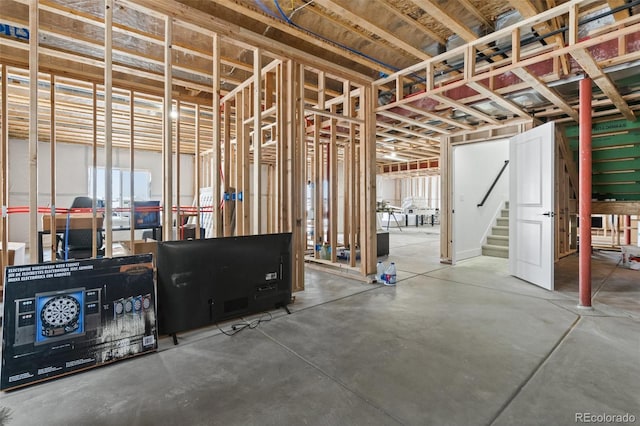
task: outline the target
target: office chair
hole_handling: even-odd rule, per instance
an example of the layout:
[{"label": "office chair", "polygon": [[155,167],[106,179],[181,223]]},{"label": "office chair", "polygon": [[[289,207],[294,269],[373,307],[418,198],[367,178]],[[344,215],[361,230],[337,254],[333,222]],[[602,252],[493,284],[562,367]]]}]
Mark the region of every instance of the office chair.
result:
[{"label": "office chair", "polygon": [[77,196],[73,201],[71,207],[71,209],[78,208],[92,208],[92,204],[93,200],[91,197],[83,196]]},{"label": "office chair", "polygon": [[[62,237],[58,236],[58,248],[57,257],[60,259],[83,259],[92,257],[93,229],[65,229]],[[71,206],[72,209],[77,208],[92,208],[92,198],[83,196],[80,196],[75,198]],[[103,235],[101,231],[97,230],[97,256],[104,256]]]}]

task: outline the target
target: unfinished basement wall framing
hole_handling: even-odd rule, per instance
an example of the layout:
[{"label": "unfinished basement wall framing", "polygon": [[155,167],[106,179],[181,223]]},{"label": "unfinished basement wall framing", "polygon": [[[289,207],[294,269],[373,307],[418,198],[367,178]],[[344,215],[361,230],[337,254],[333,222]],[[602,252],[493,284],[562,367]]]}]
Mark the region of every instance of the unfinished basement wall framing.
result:
[{"label": "unfinished basement wall framing", "polygon": [[576,252],[577,248],[577,227],[578,201],[577,197],[578,193],[578,180],[577,167],[572,156],[568,141],[562,132],[556,129],[556,143],[555,196],[556,214],[554,223],[555,249],[554,257],[556,261],[561,258]]},{"label": "unfinished basement wall framing", "polygon": [[[3,104],[3,148],[8,151],[10,134],[14,141],[29,139],[31,165],[24,170],[33,175],[28,191],[29,204],[21,214],[30,221],[25,235],[34,249],[43,212],[38,214],[38,193],[47,193],[49,204],[59,205],[45,214],[61,214],[72,194],[61,193],[68,171],[59,172],[64,152],[81,152],[77,166],[83,169],[71,191],[95,198],[104,192],[107,203],[107,243],[124,240],[114,235],[112,214],[132,215],[131,206],[115,206],[112,202],[111,180],[96,188],[98,167],[109,176],[118,169],[131,175],[150,162],[143,151],[155,153],[162,174],[154,176],[152,186],[161,185],[151,195],[163,199],[163,239],[174,239],[174,216],[195,211],[197,226],[207,227],[202,218],[207,211],[214,217],[210,236],[248,235],[269,232],[291,232],[295,235],[294,290],[304,289],[304,255],[314,248],[307,238],[306,192],[308,180],[327,180],[328,213],[326,231],[333,244],[328,264],[338,264],[337,254],[341,244],[352,251],[348,264],[359,276],[374,273],[375,262],[375,218],[375,129],[374,100],[368,79],[307,54],[242,34],[237,35],[256,41],[256,45],[236,40],[229,31],[214,32],[206,21],[194,16],[183,16],[172,10],[157,11],[150,2],[121,0],[109,1],[82,17],[62,13],[55,4],[39,11],[87,26],[96,40],[87,43],[87,72],[62,75],[41,70],[37,65],[38,51],[19,44],[37,44],[37,39],[9,42],[12,53],[21,52],[26,60],[18,56],[3,66]],[[122,39],[146,43],[150,54],[139,58],[147,67],[132,73],[124,63],[132,58]],[[52,167],[42,188],[37,182],[38,144],[53,144],[40,157],[40,162],[50,155]],[[314,152],[313,127],[318,125],[319,174],[313,176]],[[149,25],[136,32],[126,30],[132,15]],[[34,108],[44,89],[50,97],[50,108]],[[185,45],[185,34],[204,42],[204,50]],[[244,79],[226,75],[221,66],[236,65]],[[207,206],[197,196],[203,188],[210,188],[212,201]],[[185,73],[197,76],[204,83],[185,86]],[[0,231],[3,240],[9,239],[6,213]],[[193,52],[197,65],[184,63],[185,52]],[[131,229],[123,239],[139,239],[139,230]],[[230,50],[236,50],[243,61],[229,61]],[[317,75],[324,73],[327,84],[320,89]],[[119,185],[131,193],[137,191],[132,183]],[[34,118],[27,129],[23,109]],[[79,190],[81,176],[87,179],[86,190]],[[38,2],[32,2],[32,15],[38,16]],[[54,50],[48,48],[39,53],[49,58]],[[59,56],[65,60],[73,60],[75,53]],[[147,81],[136,86],[137,78]]]},{"label": "unfinished basement wall framing", "polygon": [[[371,232],[370,225],[375,223],[375,206],[371,208],[371,200],[375,200],[375,167],[371,165],[375,158],[375,131],[371,126],[372,109],[371,98],[366,96],[368,86],[355,84],[347,79],[339,78],[329,73],[306,67],[306,81],[318,82],[314,87],[307,87],[305,107],[307,152],[306,189],[305,203],[307,212],[305,249],[308,261],[365,276],[374,272],[376,255],[375,226]],[[373,179],[367,174],[374,173]]]}]

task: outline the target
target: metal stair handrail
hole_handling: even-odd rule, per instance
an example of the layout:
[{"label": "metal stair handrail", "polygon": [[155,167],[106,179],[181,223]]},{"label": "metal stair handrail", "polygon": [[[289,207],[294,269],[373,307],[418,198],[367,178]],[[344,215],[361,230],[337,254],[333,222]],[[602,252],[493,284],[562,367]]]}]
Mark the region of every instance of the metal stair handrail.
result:
[{"label": "metal stair handrail", "polygon": [[478,205],[477,203],[477,207],[482,207],[486,201],[492,191],[503,173],[509,163],[509,160],[505,160],[504,164],[495,179],[490,187],[482,200]]}]

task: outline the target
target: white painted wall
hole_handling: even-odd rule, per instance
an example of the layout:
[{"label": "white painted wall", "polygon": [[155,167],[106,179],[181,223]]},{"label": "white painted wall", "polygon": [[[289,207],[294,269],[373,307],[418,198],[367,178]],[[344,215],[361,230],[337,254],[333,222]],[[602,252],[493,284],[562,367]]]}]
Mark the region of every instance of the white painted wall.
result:
[{"label": "white painted wall", "polygon": [[[56,191],[57,195],[56,206],[60,208],[68,208],[76,196],[87,195],[89,175],[89,168],[92,163],[92,146],[58,143],[56,153]],[[28,158],[28,143],[23,140],[10,140],[9,147],[9,206],[29,206]],[[151,199],[162,199],[162,157],[160,153],[147,151],[135,151],[135,170],[148,170],[151,174]],[[38,143],[38,206],[50,206],[50,145],[46,143]],[[191,205],[194,197],[194,157],[190,155],[181,155],[181,205]],[[9,240],[28,243],[28,214],[12,214],[9,218]],[[113,148],[113,168],[129,168],[129,149]],[[104,149],[98,149],[98,167],[105,165]],[[40,229],[42,219],[38,220]]]},{"label": "white painted wall", "polygon": [[505,161],[509,159],[509,139],[496,141],[486,142],[458,146],[453,148],[453,174],[454,178],[453,191],[453,237],[454,255],[456,261],[480,255],[484,237],[488,228],[493,226],[496,215],[508,199],[509,195],[509,173],[508,166],[485,203],[483,207],[477,207],[493,182]]},{"label": "white painted wall", "polygon": [[377,191],[376,200],[380,202],[384,201],[394,206],[402,206],[403,200],[408,197],[421,198],[426,199],[429,208],[440,208],[440,176],[400,177],[402,178],[396,178],[377,175]]}]

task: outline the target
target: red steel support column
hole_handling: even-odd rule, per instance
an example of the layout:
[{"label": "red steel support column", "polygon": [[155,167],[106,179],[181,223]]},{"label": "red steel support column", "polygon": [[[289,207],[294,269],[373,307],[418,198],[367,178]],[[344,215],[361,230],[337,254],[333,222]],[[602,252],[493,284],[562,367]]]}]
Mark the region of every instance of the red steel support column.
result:
[{"label": "red steel support column", "polygon": [[630,245],[631,243],[631,217],[630,215],[626,215],[624,216],[625,220],[625,235],[624,244],[626,245]]},{"label": "red steel support column", "polygon": [[579,230],[579,307],[591,307],[591,237],[592,185],[592,82],[590,78],[586,77],[580,81],[579,122]]}]

